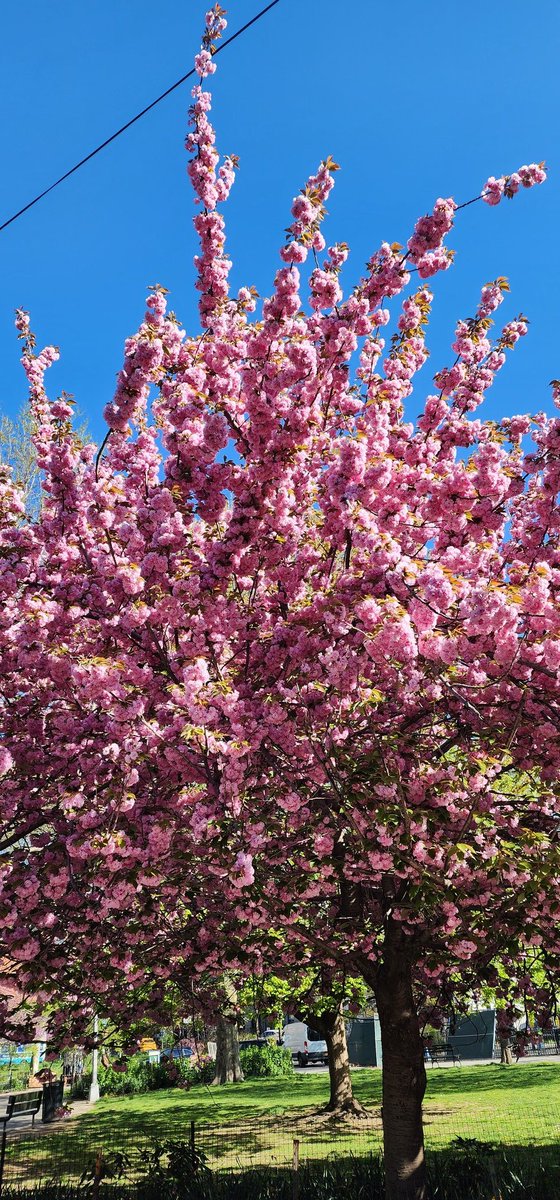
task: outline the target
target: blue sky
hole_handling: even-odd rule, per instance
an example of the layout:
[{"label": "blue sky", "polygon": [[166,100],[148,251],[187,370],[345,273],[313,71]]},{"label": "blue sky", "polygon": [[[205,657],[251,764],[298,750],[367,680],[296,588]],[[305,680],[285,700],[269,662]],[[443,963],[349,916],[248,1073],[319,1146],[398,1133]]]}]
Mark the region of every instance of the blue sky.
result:
[{"label": "blue sky", "polygon": [[[560,374],[558,281],[560,277],[560,210],[559,99],[556,58],[560,32],[558,0],[471,0],[471,4],[376,0],[282,0],[260,23],[220,55],[213,85],[219,148],[240,155],[241,167],[228,207],[228,248],[234,259],[233,283],[255,284],[261,294],[271,286],[292,198],[319,161],[330,152],[342,166],[329,207],[327,240],[347,240],[352,247],[347,280],[359,277],[364,261],[383,239],[405,241],[415,220],[442,194],[462,201],[476,194],[488,175],[511,171],[524,162],[548,160],[550,182],[494,209],[479,203],[462,212],[449,242],[457,251],[456,267],[436,281],[436,306],[430,337],[431,371],[447,363],[455,318],[473,312],[480,285],[501,273],[509,276],[513,293],[501,310],[505,320],[523,310],[531,320],[530,336],[517,348],[494,388],[486,413],[491,416],[550,407],[548,380]],[[189,83],[1,235],[0,349],[3,385],[0,410],[14,413],[26,396],[12,314],[18,304],[29,309],[39,341],[58,344],[63,358],[49,375],[52,389],[72,392],[96,439],[104,435],[101,413],[121,363],[123,339],[140,323],[147,286],[157,280],[170,288],[172,306],[189,329],[197,328],[192,259],[196,249],[184,146]],[[0,61],[3,82],[0,127],[3,172],[0,223],[188,69],[199,41],[205,6],[197,0],[96,0],[92,3],[30,1],[5,6]],[[264,0],[231,0],[228,34],[257,12]]]}]

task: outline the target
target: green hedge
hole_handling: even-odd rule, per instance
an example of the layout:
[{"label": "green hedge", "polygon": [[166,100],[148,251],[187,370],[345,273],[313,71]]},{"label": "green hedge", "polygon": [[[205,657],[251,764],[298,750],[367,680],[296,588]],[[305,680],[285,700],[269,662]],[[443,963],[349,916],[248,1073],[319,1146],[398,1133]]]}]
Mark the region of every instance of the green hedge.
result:
[{"label": "green hedge", "polygon": [[272,1042],[265,1046],[248,1047],[240,1051],[240,1060],[245,1078],[255,1078],[288,1076],[294,1074],[291,1051]]},{"label": "green hedge", "polygon": [[196,1083],[209,1082],[213,1079],[215,1071],[214,1063],[209,1060],[196,1061],[192,1063],[190,1059],[162,1059],[159,1064],[151,1062],[142,1053],[132,1057],[127,1061],[125,1070],[117,1070],[100,1066],[99,1071],[99,1085],[101,1094],[120,1095],[133,1095],[178,1086],[189,1086]]}]

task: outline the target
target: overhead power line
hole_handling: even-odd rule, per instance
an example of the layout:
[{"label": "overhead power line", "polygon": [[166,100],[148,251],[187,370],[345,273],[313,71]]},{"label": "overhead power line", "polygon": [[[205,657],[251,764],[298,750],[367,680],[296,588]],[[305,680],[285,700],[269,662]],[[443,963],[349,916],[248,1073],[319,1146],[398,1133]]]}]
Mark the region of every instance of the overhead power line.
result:
[{"label": "overhead power line", "polygon": [[[108,146],[174,91],[191,78],[197,74],[196,69],[192,68],[156,98],[56,180],[0,225],[0,233],[14,222]],[[229,37],[225,39],[215,49],[214,56],[231,44],[281,1],[271,0],[270,3]]]}]

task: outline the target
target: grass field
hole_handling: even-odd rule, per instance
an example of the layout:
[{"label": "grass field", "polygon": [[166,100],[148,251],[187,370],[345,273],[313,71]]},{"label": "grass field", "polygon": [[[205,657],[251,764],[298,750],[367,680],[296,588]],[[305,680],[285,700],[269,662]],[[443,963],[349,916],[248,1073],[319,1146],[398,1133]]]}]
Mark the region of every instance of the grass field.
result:
[{"label": "grass field", "polygon": [[[353,1072],[355,1093],[370,1112],[368,1120],[336,1122],[315,1112],[328,1098],[327,1073],[298,1074],[289,1079],[256,1080],[220,1088],[194,1087],[189,1091],[175,1089],[134,1097],[105,1098],[62,1130],[11,1140],[8,1147],[8,1180],[12,1181],[45,1178],[69,1179],[79,1177],[87,1158],[94,1159],[96,1151],[126,1150],[135,1162],[140,1147],[157,1138],[189,1138],[191,1121],[195,1121],[196,1144],[207,1154],[209,1166],[228,1169],[291,1162],[294,1137],[298,1139],[303,1162],[336,1155],[361,1157],[381,1148],[380,1071],[363,1069]],[[430,1069],[425,1104],[426,1141],[428,1149],[442,1149],[459,1137],[511,1146],[551,1146],[560,1142],[560,1062],[503,1067],[499,1065]]]}]

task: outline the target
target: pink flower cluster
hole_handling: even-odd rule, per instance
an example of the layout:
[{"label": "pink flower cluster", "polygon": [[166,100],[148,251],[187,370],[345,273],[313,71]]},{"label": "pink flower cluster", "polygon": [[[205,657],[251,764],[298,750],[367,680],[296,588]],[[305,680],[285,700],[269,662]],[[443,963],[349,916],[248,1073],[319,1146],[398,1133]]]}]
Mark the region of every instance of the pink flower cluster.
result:
[{"label": "pink flower cluster", "polygon": [[416,265],[421,278],[427,278],[449,267],[452,260],[449,253],[443,246],[443,240],[453,225],[456,206],[452,198],[440,199],[436,201],[432,214],[420,218],[416,224],[413,234],[407,244],[407,259]]},{"label": "pink flower cluster", "polygon": [[529,188],[542,183],[546,180],[546,171],[544,162],[537,164],[533,163],[521,167],[511,175],[498,177],[490,176],[483,188],[481,195],[484,201],[491,206],[498,205],[503,197],[511,198],[519,191],[520,187]]}]

